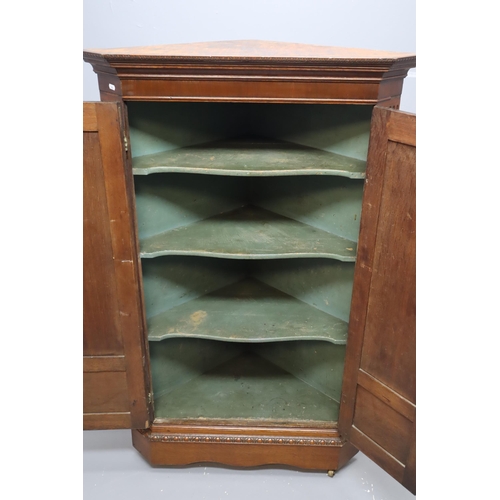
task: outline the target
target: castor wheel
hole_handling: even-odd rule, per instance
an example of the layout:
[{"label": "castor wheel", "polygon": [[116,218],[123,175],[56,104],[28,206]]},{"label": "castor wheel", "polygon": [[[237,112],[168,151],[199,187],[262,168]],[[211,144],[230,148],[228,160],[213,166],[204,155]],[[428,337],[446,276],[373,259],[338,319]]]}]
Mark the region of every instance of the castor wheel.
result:
[{"label": "castor wheel", "polygon": [[330,469],[327,473],[329,477],[333,477],[335,473],[335,471],[331,470]]}]

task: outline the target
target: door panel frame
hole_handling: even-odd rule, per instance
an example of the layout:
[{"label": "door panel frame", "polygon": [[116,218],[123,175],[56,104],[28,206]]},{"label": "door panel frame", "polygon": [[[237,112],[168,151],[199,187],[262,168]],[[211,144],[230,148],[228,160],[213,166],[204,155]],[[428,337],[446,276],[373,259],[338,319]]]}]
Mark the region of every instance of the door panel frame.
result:
[{"label": "door panel frame", "polygon": [[[84,356],[84,414],[83,423],[84,429],[147,428],[152,420],[152,407],[150,395],[149,357],[144,325],[142,295],[133,189],[130,160],[126,146],[125,124],[126,120],[123,104],[118,102],[97,102],[83,104],[83,119],[84,133],[97,134],[99,145],[108,220],[112,251],[112,263],[115,299],[118,306],[118,328],[123,350],[111,355],[94,346],[94,351]],[[115,374],[104,378],[120,393],[114,393],[110,387],[99,387],[95,373]],[[112,398],[128,401],[128,411],[113,411]],[[92,252],[97,250],[87,245],[88,258],[92,259]],[[104,333],[93,332],[95,338]],[[87,199],[94,194],[86,192]],[[123,372],[127,383],[123,385]],[[93,325],[96,332],[99,325]],[[84,165],[85,155],[91,153],[84,151]]]},{"label": "door panel frame", "polygon": [[[386,278],[373,268],[378,265],[378,238],[390,236],[380,234],[383,226],[387,227],[387,219],[401,239],[405,248],[411,248],[411,240],[404,239],[407,229],[400,225],[392,213],[384,213],[383,197],[387,192],[389,175],[396,175],[387,166],[391,160],[391,152],[395,146],[416,148],[416,115],[378,106],[373,111],[361,221],[347,344],[339,420],[339,429],[343,437],[374,461],[408,489],[415,494],[415,463],[416,403],[398,392],[390,383],[390,376],[383,382],[362,368],[362,357],[367,360],[365,332],[369,331],[368,322],[376,316],[391,314],[388,310],[369,309],[374,275],[380,285]],[[410,206],[414,206],[414,150],[409,157],[410,164],[397,164],[397,173],[405,174],[397,178]],[[406,439],[405,443],[407,455],[404,461],[398,460],[373,438],[377,432],[383,433],[384,441],[388,443],[398,439]],[[406,280],[407,272],[412,272],[414,262],[399,262],[387,283],[392,279]],[[414,335],[415,329],[414,317],[410,313],[399,326],[398,335]],[[385,422],[385,429],[374,427],[374,412],[366,398],[366,390],[372,396],[379,413],[376,417]],[[397,425],[388,425],[383,415],[403,423],[407,436],[398,435]],[[414,362],[415,351],[413,343],[411,351],[398,352],[402,359]],[[358,390],[361,386],[365,397],[364,404],[358,405]],[[359,429],[354,422],[367,422],[371,418],[369,428]],[[409,373],[407,383],[411,386],[415,374]],[[415,298],[414,291],[410,290],[409,295],[414,304]],[[414,219],[408,213],[411,223],[414,232],[415,224]],[[394,301],[400,299],[395,292]]]}]

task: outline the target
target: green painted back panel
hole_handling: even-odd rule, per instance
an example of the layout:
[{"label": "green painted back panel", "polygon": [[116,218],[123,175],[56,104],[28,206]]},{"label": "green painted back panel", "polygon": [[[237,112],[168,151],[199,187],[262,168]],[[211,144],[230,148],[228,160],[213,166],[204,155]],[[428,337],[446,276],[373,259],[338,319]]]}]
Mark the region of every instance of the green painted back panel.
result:
[{"label": "green painted back panel", "polygon": [[146,313],[148,319],[165,311],[242,279],[247,273],[245,263],[229,260],[202,258],[195,258],[180,256],[171,256],[142,260],[142,267]]},{"label": "green painted back panel", "polygon": [[[218,342],[201,339],[172,338],[167,341],[150,343],[150,361],[154,396],[155,400],[185,384],[217,366],[240,354],[244,348],[242,344]],[[155,416],[158,417],[157,408],[155,408]]]},{"label": "green painted back panel", "polygon": [[178,227],[185,226],[208,217],[243,206],[246,202],[248,186],[239,179],[232,177],[219,177],[183,174],[156,174],[148,176],[139,176],[134,179],[136,198],[136,204],[138,223],[139,239],[143,240],[152,236]]},{"label": "green painted back panel", "polygon": [[[363,181],[327,176],[250,178],[177,174],[157,174],[135,177],[136,202],[141,250],[147,254],[162,255],[188,253],[182,249],[182,242],[171,240],[176,249],[168,247],[169,235],[163,238],[162,234],[173,229],[184,228],[189,234],[194,231],[189,228],[190,224],[251,204],[277,214],[277,222],[283,216],[356,243],[358,237],[363,187]],[[220,251],[218,256],[238,254],[238,238],[244,237],[229,219],[220,241],[212,226],[199,226],[196,246],[203,250],[205,232],[211,233],[220,244],[224,239],[234,249],[226,252]],[[267,238],[268,248],[261,248],[257,253],[264,256],[279,258],[283,253],[279,248],[283,237]],[[354,260],[356,247],[348,242],[342,249],[336,249],[333,256],[318,249],[318,255],[330,256],[346,260]],[[300,229],[300,225],[291,225],[290,241],[296,238],[296,249],[306,246],[310,238],[305,234],[294,234],[294,228]],[[253,247],[252,232],[249,232],[247,243],[241,242],[241,253]],[[159,240],[150,251],[145,243],[148,238]],[[248,223],[240,225],[242,232],[251,222],[251,216]],[[194,255],[204,255],[203,251],[198,250]],[[207,254],[210,246],[207,240]],[[189,241],[184,245],[193,246]],[[315,228],[308,231],[314,233]],[[307,255],[297,252],[303,257]],[[235,237],[231,238],[234,230]]]},{"label": "green painted back panel", "polygon": [[366,162],[353,158],[322,150],[275,139],[247,138],[221,140],[135,157],[133,161],[133,175],[147,175],[155,173],[170,173],[177,172],[218,175],[265,177],[295,175],[334,175],[361,179],[365,178]]},{"label": "green painted back panel", "polygon": [[277,139],[312,147],[365,161],[367,156],[372,106],[347,105],[279,104],[207,103],[166,103],[128,102],[128,106],[132,156],[136,157],[212,141],[247,135]]},{"label": "green painted back panel", "polygon": [[354,263],[357,248],[356,243],[336,235],[258,207],[249,205],[207,219],[161,233],[141,241],[141,257],[151,258],[163,255],[181,255],[206,256],[241,259],[295,258],[302,257],[317,258],[326,257]]},{"label": "green painted back panel", "polygon": [[[284,421],[291,422],[298,421],[311,421],[332,422],[338,419],[339,403],[321,391],[273,363],[247,349],[236,356],[204,372],[187,380],[181,385],[170,384],[171,390],[159,396],[155,393],[155,417],[162,419],[232,419]],[[176,359],[175,368],[183,373],[183,368]],[[176,370],[169,370],[170,377],[177,377]],[[193,344],[191,351],[198,347]]]},{"label": "green painted back panel", "polygon": [[345,322],[349,322],[350,305],[352,293],[354,270],[354,263],[345,263],[327,259],[302,259],[298,260],[278,260],[270,262],[254,262],[251,268],[253,276],[261,281],[298,299],[318,309],[341,319]]},{"label": "green painted back panel", "polygon": [[347,339],[347,322],[324,312],[293,297],[252,278],[246,278],[234,284],[224,287],[168,310],[161,314],[148,318],[148,335],[150,340],[161,341],[168,338],[177,337],[217,339],[232,342],[247,342],[256,343],[276,341],[294,341],[302,339],[322,339],[338,344],[345,344]]},{"label": "green painted back panel", "polygon": [[150,318],[201,296],[237,282],[247,276],[254,277],[260,281],[324,312],[348,322],[354,270],[354,263],[343,263],[328,259],[285,259],[254,261],[181,256],[169,256],[142,260],[144,289],[147,317]]},{"label": "green painted back panel", "polygon": [[232,418],[337,421],[345,347],[319,341],[277,342],[263,345],[230,343],[196,339],[183,339],[179,338],[150,344],[156,418],[213,418],[228,419]]},{"label": "green painted back panel", "polygon": [[341,389],[345,355],[345,346],[333,344],[329,342],[309,340],[311,341],[285,342],[277,342],[266,345],[253,345],[253,350],[260,356],[266,359],[333,400],[340,402]]},{"label": "green painted back panel", "polygon": [[252,129],[262,135],[332,152],[342,155],[366,161],[369,140],[372,106],[346,105],[299,105],[263,104],[255,107],[253,117]]},{"label": "green painted back panel", "polygon": [[[247,125],[248,121],[245,117],[245,109],[241,104],[225,103],[167,103],[145,102],[127,102],[132,153],[133,157],[145,155],[225,138],[247,133]],[[248,113],[252,108],[246,107]]]},{"label": "green painted back panel", "polygon": [[[320,340],[255,343],[229,342],[181,337],[150,343],[151,365],[157,417],[174,418],[280,418],[291,420],[337,420],[345,347]],[[223,165],[234,175],[156,174],[135,177],[139,233],[141,246],[145,239],[176,228],[180,228],[250,204],[356,242],[358,238],[363,181],[327,175],[243,177],[228,164]],[[132,103],[128,105],[132,156],[137,157],[204,143],[244,136],[256,136],[285,141],[366,161],[372,106],[299,105],[219,103]],[[279,252],[275,252],[272,260],[258,260],[181,256],[158,257],[142,260],[147,319],[183,304],[189,308],[191,301],[250,276],[326,313],[348,322],[354,264],[319,258],[280,259]],[[301,171],[300,161],[295,157],[296,171]],[[252,398],[242,393],[246,386]],[[241,248],[245,249],[249,242],[241,241]],[[304,408],[297,403],[308,400]]]},{"label": "green painted back panel", "polygon": [[362,199],[364,181],[330,176],[308,176],[303,177],[269,178],[252,179],[251,199],[255,205],[342,237],[355,242],[358,241]]}]

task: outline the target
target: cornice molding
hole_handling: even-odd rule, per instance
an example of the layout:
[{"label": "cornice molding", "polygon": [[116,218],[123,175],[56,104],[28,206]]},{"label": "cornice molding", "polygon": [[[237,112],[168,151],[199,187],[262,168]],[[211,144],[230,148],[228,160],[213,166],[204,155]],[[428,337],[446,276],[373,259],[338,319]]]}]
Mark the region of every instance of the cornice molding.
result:
[{"label": "cornice molding", "polygon": [[343,103],[375,104],[399,97],[407,71],[416,66],[416,56],[411,54],[329,47],[316,47],[298,44],[282,44],[271,42],[228,42],[221,44],[216,43],[120,49],[85,50],[83,54],[85,61],[91,64],[98,75],[101,94],[104,99],[189,101],[266,102]]}]

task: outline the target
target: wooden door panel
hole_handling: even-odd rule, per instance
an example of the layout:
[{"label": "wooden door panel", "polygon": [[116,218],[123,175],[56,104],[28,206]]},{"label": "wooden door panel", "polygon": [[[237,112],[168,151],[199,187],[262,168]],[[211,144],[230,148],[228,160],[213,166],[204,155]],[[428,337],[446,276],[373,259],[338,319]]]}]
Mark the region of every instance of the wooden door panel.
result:
[{"label": "wooden door panel", "polygon": [[388,140],[387,149],[386,171],[380,209],[382,215],[379,219],[372,278],[361,361],[361,368],[396,391],[410,401],[415,402],[415,356],[400,354],[414,352],[415,344],[415,201],[408,193],[415,193],[415,148]]},{"label": "wooden door panel", "polygon": [[104,181],[100,148],[99,135],[97,131],[83,133],[84,159],[84,223],[83,282],[84,286],[83,295],[83,314],[84,337],[83,352],[84,356],[90,356],[96,353],[100,355],[123,354],[123,346],[119,328],[119,307],[116,294],[116,281],[114,271],[114,264]]},{"label": "wooden door panel", "polygon": [[148,368],[146,352],[147,346],[143,336],[142,307],[133,211],[131,205],[130,184],[127,180],[126,165],[126,153],[123,146],[122,111],[117,103],[84,103],[84,131],[83,135],[84,211],[83,232],[84,236],[83,269],[84,286],[83,301],[83,391],[84,429],[117,428],[146,428],[149,424],[151,411],[148,401]]},{"label": "wooden door panel", "polygon": [[412,426],[412,422],[360,385],[357,390],[357,394],[353,425],[364,432],[368,436],[398,460],[403,463],[406,458],[408,441],[411,434]]},{"label": "wooden door panel", "polygon": [[341,434],[414,493],[415,487],[416,366],[415,359],[416,309],[415,300],[416,270],[415,257],[416,241],[415,232],[416,116],[407,113],[376,107],[373,113],[369,152],[354,284],[339,423]]},{"label": "wooden door panel", "polygon": [[118,372],[111,371],[107,372],[83,373],[84,395],[83,405],[86,413],[121,413],[129,411],[129,402],[127,386],[126,373],[117,371]]}]

